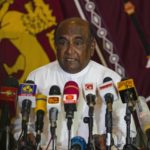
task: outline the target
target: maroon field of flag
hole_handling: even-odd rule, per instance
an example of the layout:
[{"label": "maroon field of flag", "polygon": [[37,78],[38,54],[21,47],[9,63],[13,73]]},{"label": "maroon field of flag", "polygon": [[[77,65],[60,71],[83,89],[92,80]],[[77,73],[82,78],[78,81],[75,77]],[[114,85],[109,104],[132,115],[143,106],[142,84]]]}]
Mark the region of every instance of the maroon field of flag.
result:
[{"label": "maroon field of flag", "polygon": [[[96,38],[102,55],[105,61],[103,64],[113,69],[117,72],[123,77],[133,78],[139,95],[145,96],[148,101],[150,94],[149,90],[150,88],[150,78],[149,80],[150,68],[149,59],[148,59],[150,52],[150,32],[149,28],[150,20],[147,18],[150,18],[150,12],[149,8],[150,6],[150,2],[147,0],[143,2],[139,1],[131,1],[131,4],[120,0],[120,1],[114,0],[116,1],[107,1],[99,0],[83,1],[75,0],[77,6],[81,16],[92,23],[94,27]],[[126,11],[132,11],[129,13]],[[129,7],[132,6],[132,8]]]}]

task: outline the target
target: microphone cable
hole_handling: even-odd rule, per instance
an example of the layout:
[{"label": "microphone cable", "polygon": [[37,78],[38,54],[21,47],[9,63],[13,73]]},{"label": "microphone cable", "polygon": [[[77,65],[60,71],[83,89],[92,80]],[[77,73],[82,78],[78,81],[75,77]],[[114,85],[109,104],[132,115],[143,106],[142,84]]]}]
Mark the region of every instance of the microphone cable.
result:
[{"label": "microphone cable", "polygon": [[52,136],[49,141],[45,150],[49,150],[48,149],[51,143],[52,140]]}]

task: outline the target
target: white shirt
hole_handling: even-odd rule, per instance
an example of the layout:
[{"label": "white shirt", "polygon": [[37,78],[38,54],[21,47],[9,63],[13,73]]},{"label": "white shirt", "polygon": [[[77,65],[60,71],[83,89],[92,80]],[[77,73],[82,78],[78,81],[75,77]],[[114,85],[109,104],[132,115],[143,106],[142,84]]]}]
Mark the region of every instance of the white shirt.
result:
[{"label": "white shirt", "polygon": [[[61,93],[63,93],[64,86],[67,81],[75,81],[78,85],[80,89],[79,95],[79,99],[77,105],[77,112],[74,113],[74,115],[72,127],[72,137],[79,135],[83,137],[87,142],[88,136],[88,124],[83,123],[83,118],[88,115],[88,106],[86,103],[85,99],[83,97],[82,88],[83,84],[88,83],[95,83],[97,86],[103,83],[103,79],[106,77],[111,77],[113,81],[115,84],[121,80],[121,78],[117,73],[112,70],[101,65],[93,61],[90,61],[89,63],[81,72],[73,74],[68,73],[63,70],[59,65],[58,61],[55,61],[51,63],[41,67],[31,72],[28,77],[27,80],[33,80],[37,86],[39,92],[45,95],[49,95],[50,86],[57,85],[61,88]],[[126,132],[126,123],[124,120],[125,112],[126,108],[126,104],[123,104],[120,99],[117,101],[113,102],[113,135],[115,139],[115,144],[122,147],[123,144],[125,144]],[[98,97],[96,103],[94,110],[94,122],[93,135],[94,133],[98,134],[102,134],[106,133],[105,122],[105,116],[106,106],[105,102],[102,102]],[[64,108],[63,103],[62,101],[61,113],[58,114],[57,127],[56,131],[57,141],[58,145],[60,145],[67,148],[68,132],[66,122]],[[43,146],[47,144],[50,138],[50,132],[49,130],[50,126],[48,116],[49,115],[45,116],[44,129],[42,136],[42,141],[41,143]],[[134,124],[132,119],[131,126],[131,136],[135,136],[136,132]]]}]

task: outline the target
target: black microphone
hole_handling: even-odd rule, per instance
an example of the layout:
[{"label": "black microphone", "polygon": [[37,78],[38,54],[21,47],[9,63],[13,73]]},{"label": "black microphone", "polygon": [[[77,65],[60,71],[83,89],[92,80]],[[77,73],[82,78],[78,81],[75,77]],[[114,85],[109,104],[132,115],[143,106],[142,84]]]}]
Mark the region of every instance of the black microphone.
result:
[{"label": "black microphone", "polygon": [[18,102],[19,106],[21,110],[22,118],[22,131],[18,139],[17,144],[17,149],[25,150],[25,149],[29,150],[27,149],[35,149],[36,146],[31,142],[29,137],[28,136],[28,126],[30,114],[31,108],[35,108],[36,99],[35,98],[36,91],[37,87],[35,83],[34,85],[34,81],[30,80],[28,80],[24,83],[22,83],[19,85]]},{"label": "black microphone", "polygon": [[22,103],[22,111],[21,109],[22,117],[22,124],[24,129],[24,124],[28,122],[29,120],[29,116],[31,108],[31,103],[32,103],[29,99],[25,99]]},{"label": "black microphone", "polygon": [[16,113],[17,95],[19,83],[17,79],[13,77],[9,77],[4,81],[3,86],[0,87],[0,106],[1,110],[0,127],[0,144],[2,149],[8,149],[13,148],[14,141],[13,136],[10,130],[10,122],[13,116],[14,118],[16,114]]},{"label": "black microphone", "polygon": [[56,123],[58,115],[58,112],[62,111],[61,110],[61,95],[60,88],[56,85],[54,85],[50,88],[49,95],[47,98],[47,108],[49,112],[49,121],[50,119],[51,128],[55,128],[56,127]]},{"label": "black microphone", "polygon": [[102,99],[106,104],[107,105],[106,110],[105,119],[106,133],[107,131],[106,136],[106,146],[107,150],[110,150],[112,145],[112,107],[113,101],[118,99],[118,95],[117,94],[116,89],[112,80],[110,77],[106,77],[105,79],[104,77],[103,84],[100,85],[98,91],[99,89],[99,93]]},{"label": "black microphone", "polygon": [[104,77],[103,84],[101,84],[98,88],[99,94],[103,101],[107,104],[107,108],[109,112],[112,112],[112,105],[114,101],[118,100],[118,94],[115,86],[111,78],[110,77],[106,77],[105,79]]},{"label": "black microphone", "polygon": [[127,129],[126,128],[127,132],[126,139],[126,144],[124,146],[123,150],[137,150],[137,148],[132,144],[130,135],[130,131],[131,117],[132,114],[136,103],[138,99],[137,92],[135,88],[135,86],[133,80],[134,79],[122,79],[121,82],[118,82],[118,89],[121,99],[123,103],[127,103],[126,110],[126,114],[124,120],[125,118]]},{"label": "black microphone", "polygon": [[52,139],[52,149],[54,149],[52,150],[57,149],[57,145],[56,140],[57,138],[55,132],[57,125],[58,112],[60,112],[61,108],[61,94],[60,89],[57,85],[53,85],[53,87],[52,85],[49,92],[49,96],[47,98],[47,108],[49,112],[50,128],[51,135]]},{"label": "black microphone", "polygon": [[21,106],[22,122],[22,129],[26,128],[26,124],[27,124],[29,120],[30,110],[31,112],[31,107],[34,103],[34,108],[35,106],[35,100],[36,88],[36,84],[35,86],[34,81],[29,80],[27,81],[25,82],[27,83],[20,84],[19,99],[19,103]]},{"label": "black microphone", "polygon": [[110,77],[106,77],[105,79],[104,77],[103,84],[100,85],[98,90],[101,97],[103,101],[107,104],[109,108],[107,109],[111,111],[112,110],[111,106],[113,102],[114,101],[118,99],[118,96],[117,91],[113,82],[111,78]]},{"label": "black microphone", "polygon": [[121,82],[118,82],[117,85],[120,96],[123,103],[126,103],[131,102],[135,104],[137,102],[138,98],[137,93],[133,79],[122,79]]},{"label": "black microphone", "polygon": [[[28,131],[28,126],[29,118],[31,109],[32,108],[30,107],[35,108],[35,98],[36,90],[37,86],[34,83],[34,81],[29,80],[24,83],[22,83],[19,85],[18,102],[19,106],[21,110],[22,118],[22,131],[17,142],[18,149],[19,148],[26,148],[31,146],[31,147],[33,146],[30,142],[27,135]],[[23,143],[21,142],[22,140],[23,142]]]},{"label": "black microphone", "polygon": [[0,87],[0,107],[2,111],[1,118],[0,126],[2,127],[2,126],[4,127],[8,125],[9,125],[10,121],[10,119],[16,115],[16,109],[17,99],[17,95],[19,84],[18,80],[16,78],[12,77],[9,77],[4,81],[3,86]]},{"label": "black microphone", "polygon": [[9,77],[4,81],[3,86],[0,86],[0,107],[3,111],[4,107],[4,104],[6,107],[6,104],[8,108],[7,109],[9,112],[10,117],[14,117],[16,114],[16,109],[17,99],[17,95],[18,91],[19,83],[17,79],[13,77]]},{"label": "black microphone", "polygon": [[87,83],[83,85],[83,90],[84,96],[87,102],[87,104],[89,107],[89,116],[93,115],[94,108],[93,108],[96,103],[96,84],[92,83]]},{"label": "black microphone", "polygon": [[89,132],[88,143],[88,147],[87,145],[88,149],[86,150],[90,150],[94,149],[95,146],[93,140],[94,142],[93,135],[93,120],[94,106],[96,103],[96,84],[94,83],[85,83],[83,86],[83,90],[84,96],[87,102],[87,104],[89,107],[89,113],[88,111],[89,117],[85,117],[84,119],[84,123],[88,123]]}]

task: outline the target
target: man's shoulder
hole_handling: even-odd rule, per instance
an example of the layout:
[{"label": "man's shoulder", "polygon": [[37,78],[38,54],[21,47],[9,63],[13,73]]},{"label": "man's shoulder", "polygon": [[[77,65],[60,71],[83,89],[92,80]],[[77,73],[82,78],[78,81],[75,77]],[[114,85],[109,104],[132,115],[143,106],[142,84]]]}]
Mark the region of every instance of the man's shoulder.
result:
[{"label": "man's shoulder", "polygon": [[91,62],[90,60],[90,68],[96,71],[97,73],[97,71],[100,72],[115,72],[115,71],[106,66],[103,65],[92,60]]},{"label": "man's shoulder", "polygon": [[97,68],[106,68],[106,67],[99,63],[93,60],[91,60],[90,63],[91,66],[95,66]]},{"label": "man's shoulder", "polygon": [[48,74],[52,74],[53,71],[54,73],[56,69],[57,71],[58,63],[57,61],[54,61],[50,63],[42,66],[36,69],[29,73],[29,76],[44,76]]},{"label": "man's shoulder", "polygon": [[98,76],[102,75],[100,76],[104,78],[106,77],[110,77],[114,79],[116,81],[117,81],[121,79],[120,75],[114,70],[108,67],[98,63],[94,61],[90,61],[90,64],[91,72],[95,72],[93,73],[98,74]]}]

